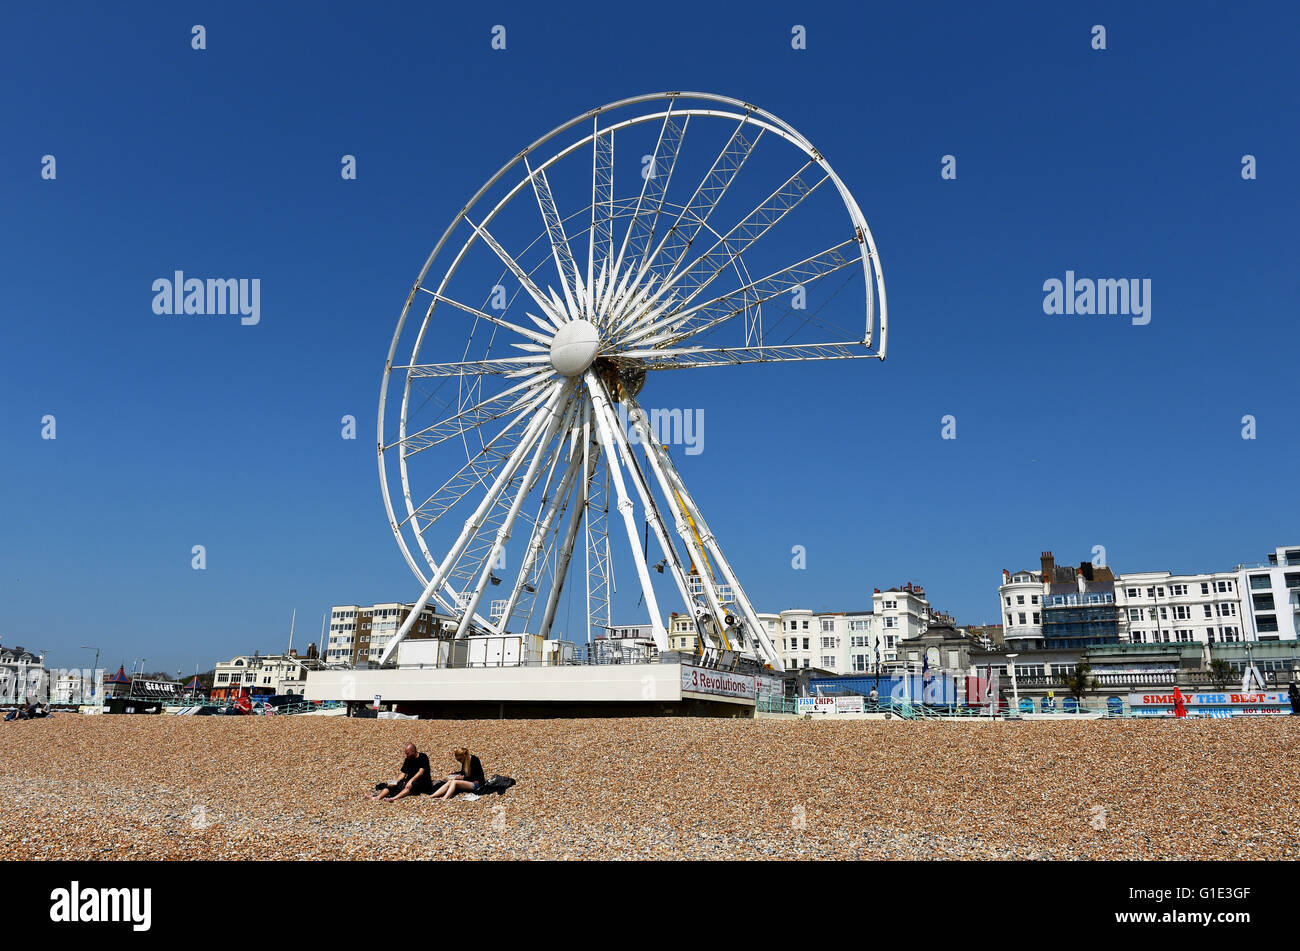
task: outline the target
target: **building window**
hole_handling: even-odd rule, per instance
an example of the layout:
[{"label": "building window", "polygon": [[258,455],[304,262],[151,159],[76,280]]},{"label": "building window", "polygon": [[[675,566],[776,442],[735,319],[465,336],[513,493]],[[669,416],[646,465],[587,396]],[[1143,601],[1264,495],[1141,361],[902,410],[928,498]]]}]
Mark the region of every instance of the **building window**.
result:
[{"label": "building window", "polygon": [[1251,590],[1271,590],[1271,579],[1269,575],[1265,574],[1263,575],[1253,575],[1249,578]]}]

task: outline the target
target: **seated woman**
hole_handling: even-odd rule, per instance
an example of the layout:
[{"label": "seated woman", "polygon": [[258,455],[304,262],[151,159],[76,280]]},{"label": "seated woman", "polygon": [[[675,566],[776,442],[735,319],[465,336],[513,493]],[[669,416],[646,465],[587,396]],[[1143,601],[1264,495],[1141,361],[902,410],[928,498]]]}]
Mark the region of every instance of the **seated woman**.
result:
[{"label": "seated woman", "polygon": [[463,746],[451,752],[461,767],[459,771],[448,776],[446,782],[434,797],[439,800],[447,801],[459,792],[480,793],[486,781],[482,766],[478,757],[473,755]]}]

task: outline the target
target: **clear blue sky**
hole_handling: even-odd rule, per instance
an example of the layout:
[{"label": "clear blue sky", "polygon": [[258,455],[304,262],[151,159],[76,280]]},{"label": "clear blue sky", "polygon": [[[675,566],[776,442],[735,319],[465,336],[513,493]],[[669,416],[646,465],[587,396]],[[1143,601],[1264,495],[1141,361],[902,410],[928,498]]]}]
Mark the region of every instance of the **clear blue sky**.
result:
[{"label": "clear blue sky", "polygon": [[[1292,4],[747,4],[743,15],[693,4],[438,5],[82,4],[10,6],[0,32],[3,369],[0,379],[0,635],[65,665],[91,662],[81,643],[102,646],[104,666],[147,655],[149,669],[205,668],[235,652],[282,649],[294,607],[301,634],[314,639],[328,604],[412,598],[418,591],[382,515],[372,440],[382,363],[405,295],[439,233],[484,178],[539,134],[590,107],[641,92],[681,88],[734,95],[778,114],[812,139],[857,197],[880,247],[892,313],[889,360],[667,373],[642,395],[647,405],[705,407],[707,450],[680,465],[760,610],[862,608],[873,590],[917,579],[962,622],[996,622],[998,571],[1034,565],[1042,548],[1076,564],[1101,543],[1115,570],[1219,570],[1299,540],[1297,372],[1297,8]],[[261,325],[154,316],[151,283],[179,268],[194,276],[261,277]],[[1153,322],[1044,316],[1042,283],[1073,268],[1080,276],[1150,278]],[[360,439],[339,439],[342,415],[358,417]],[[358,180],[340,179],[342,154],[358,156]],[[957,180],[940,180],[941,155],[957,156]],[[1090,49],[1091,25],[1106,25],[1108,50]],[[1258,181],[1240,178],[1244,153],[1258,157]],[[490,29],[507,26],[507,51],[489,49]],[[207,51],[190,49],[190,27],[207,27]],[[794,23],[807,26],[808,50],[790,49]],[[192,545],[206,545],[207,571],[190,569]],[[57,157],[57,180],[40,180],[42,155]],[[940,440],[943,415],[957,416],[958,439]],[[1240,438],[1242,415],[1257,416],[1258,439]],[[795,544],[807,546],[807,570],[789,566]],[[57,440],[40,439],[45,414],[57,417]]]}]

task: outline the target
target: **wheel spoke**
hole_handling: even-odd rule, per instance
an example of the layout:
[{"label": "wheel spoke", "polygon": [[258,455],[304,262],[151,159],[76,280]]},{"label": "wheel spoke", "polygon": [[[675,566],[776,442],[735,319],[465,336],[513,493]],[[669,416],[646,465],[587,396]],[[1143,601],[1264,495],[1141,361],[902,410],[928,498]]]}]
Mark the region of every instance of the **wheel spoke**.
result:
[{"label": "wheel spoke", "polygon": [[544,374],[553,372],[549,364],[549,357],[543,353],[524,356],[495,358],[486,360],[433,364],[424,364],[396,366],[392,368],[406,370],[412,378],[423,378],[486,374],[490,375],[521,376],[541,370]]},{"label": "wheel spoke", "polygon": [[673,283],[673,289],[678,294],[681,308],[687,306],[731,264],[748,250],[828,179],[829,175],[824,174],[810,184],[803,177],[816,162],[810,161],[778,188],[740,222],[731,229],[708,250],[684,269]]},{"label": "wheel spoke", "polygon": [[567,320],[567,316],[561,311],[556,311],[554,302],[547,298],[524,270],[501,246],[485,227],[476,224],[466,216],[464,220],[487,245],[512,274],[542,311],[559,323]]},{"label": "wheel spoke", "polygon": [[537,343],[542,344],[549,344],[552,336],[517,325],[498,316],[492,315],[437,292],[421,287],[420,290],[433,297],[435,301],[444,303],[503,329],[509,330]]},{"label": "wheel spoke", "polygon": [[485,485],[496,467],[513,454],[528,426],[516,433],[517,427],[532,419],[539,402],[533,401],[526,406],[472,457],[459,467],[457,471],[420,505],[412,507],[407,517],[399,525],[412,524],[417,532],[422,535],[433,525],[477,487]]},{"label": "wheel spoke", "polygon": [[617,359],[627,361],[646,370],[682,369],[755,363],[823,361],[828,360],[880,358],[878,353],[864,352],[861,341],[846,341],[837,343],[725,348],[650,348],[620,352]]},{"label": "wheel spoke", "polygon": [[650,345],[655,334],[662,333],[654,342],[669,345],[702,333],[742,312],[748,307],[775,298],[797,286],[806,285],[861,260],[857,252],[857,238],[851,238],[828,249],[711,300],[686,309],[671,311],[665,316],[633,330],[622,338],[622,345],[629,346],[635,343]]},{"label": "wheel spoke", "polygon": [[638,283],[655,276],[663,283],[675,272],[700,229],[707,221],[762,137],[764,130],[760,128],[752,138],[745,135],[748,114],[741,121],[679,216],[653,253],[640,269]]},{"label": "wheel spoke", "polygon": [[579,276],[577,266],[545,172],[540,169],[533,171],[525,158],[525,165],[543,217],[563,293],[568,305],[567,313],[576,317],[584,312],[579,303],[584,297],[583,283]]},{"label": "wheel spoke", "polygon": [[613,212],[614,139],[612,130],[602,134],[599,129],[599,117],[593,117],[592,158],[593,163],[591,221],[589,232],[587,273],[587,318],[594,316],[598,299],[593,290],[597,273],[607,271],[613,260]]},{"label": "wheel spoke", "polygon": [[[655,231],[690,118],[689,114],[678,123],[672,112],[672,105],[670,101],[652,157],[650,168],[643,170],[643,185],[625,235],[610,281],[606,302],[602,303],[602,310],[609,310],[618,306],[630,280],[643,260],[653,241]],[[628,265],[623,273],[625,257]],[[619,281],[615,293],[615,280]]]},{"label": "wheel spoke", "polygon": [[404,456],[408,458],[492,421],[508,415],[528,402],[537,399],[542,387],[542,380],[526,380],[472,406],[459,410],[449,417],[395,441],[384,447],[384,452],[401,445],[404,449]]}]

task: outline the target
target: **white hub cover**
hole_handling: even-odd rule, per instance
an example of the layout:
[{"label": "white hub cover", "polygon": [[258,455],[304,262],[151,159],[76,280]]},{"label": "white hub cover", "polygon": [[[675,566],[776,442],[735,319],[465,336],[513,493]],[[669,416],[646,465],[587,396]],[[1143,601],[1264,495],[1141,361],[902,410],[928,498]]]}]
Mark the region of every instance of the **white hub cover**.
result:
[{"label": "white hub cover", "polygon": [[556,371],[566,377],[576,377],[585,372],[591,365],[595,359],[600,341],[599,334],[593,324],[584,319],[577,319],[564,324],[556,333],[550,345],[550,362]]}]

